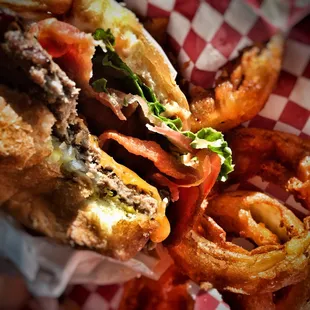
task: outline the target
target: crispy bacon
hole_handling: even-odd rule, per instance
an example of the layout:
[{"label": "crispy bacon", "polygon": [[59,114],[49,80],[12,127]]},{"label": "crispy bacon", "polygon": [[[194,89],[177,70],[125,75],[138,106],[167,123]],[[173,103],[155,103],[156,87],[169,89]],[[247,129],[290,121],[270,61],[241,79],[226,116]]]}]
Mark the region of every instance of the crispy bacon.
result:
[{"label": "crispy bacon", "polygon": [[203,194],[203,199],[205,199],[214,185],[220,172],[221,168],[221,161],[219,156],[215,153],[211,153],[209,156],[210,166],[210,172],[206,177],[204,180],[204,181],[201,186],[202,186]]},{"label": "crispy bacon", "polygon": [[92,74],[92,62],[91,60],[95,52],[95,42],[91,34],[89,34],[82,32],[77,28],[67,23],[61,22],[54,18],[49,18],[32,25],[29,31],[31,33],[36,37],[41,45],[59,64],[68,74],[72,78],[81,85],[88,84]]},{"label": "crispy bacon", "polygon": [[173,182],[163,175],[159,173],[156,173],[151,176],[151,177],[157,184],[164,187],[168,187],[169,190],[171,195],[171,201],[174,202],[178,200],[179,198],[179,186],[175,183]]},{"label": "crispy bacon", "polygon": [[[214,153],[210,153],[206,154],[201,152],[198,156],[204,156],[206,157],[200,160],[203,160],[202,170],[204,180],[200,186],[200,191],[195,193],[203,199],[208,195],[214,184],[220,171],[221,165],[220,158]],[[169,179],[163,175],[159,173],[155,173],[150,177],[160,185],[168,187],[171,194],[171,201],[174,202],[178,201],[180,196],[180,191],[185,193],[185,197],[192,194],[192,190],[184,190],[180,188],[190,188],[196,186],[185,186],[174,182]]]},{"label": "crispy bacon", "polygon": [[136,101],[140,105],[143,115],[152,125],[146,124],[148,130],[159,134],[164,136],[167,138],[176,146],[181,150],[189,153],[193,152],[193,148],[189,145],[192,141],[191,139],[185,136],[180,132],[174,130],[170,128],[158,118],[155,117],[151,112],[146,101],[138,95],[131,95],[128,101]]},{"label": "crispy bacon", "polygon": [[[174,130],[169,127],[162,121],[158,118],[154,116],[151,112],[147,103],[143,98],[137,95],[127,94],[126,98],[129,103],[135,102],[138,103],[142,111],[143,116],[147,121],[149,123],[145,125],[149,131],[162,135],[169,139],[172,143],[182,151],[190,153],[194,151],[190,144],[192,140],[184,135],[180,132]],[[150,122],[152,125],[149,124]]]},{"label": "crispy bacon", "polygon": [[[196,160],[196,164],[193,166],[188,166],[180,162],[172,155],[161,148],[160,145],[153,141],[144,141],[137,138],[126,136],[115,131],[105,131],[99,138],[101,148],[105,144],[107,140],[112,139],[127,149],[132,154],[146,158],[153,162],[156,168],[162,173],[174,179],[172,181],[179,187],[191,187],[200,185],[205,182],[206,179],[211,172],[211,165],[210,158],[213,158],[214,154],[207,150],[200,150],[195,154]],[[218,156],[215,154],[217,159]]]},{"label": "crispy bacon", "polygon": [[206,203],[205,199],[214,185],[217,179],[221,166],[221,162],[219,156],[212,152],[209,156],[210,165],[210,169],[209,173],[205,177],[204,182],[198,186],[186,188],[179,188],[179,195],[180,193],[179,199],[173,206],[173,208],[168,209],[168,218],[170,222],[171,226],[171,233],[167,241],[170,244],[178,244],[181,240],[184,235],[194,226],[196,221],[200,216],[206,207]]},{"label": "crispy bacon", "polygon": [[128,101],[129,103],[134,101],[138,103],[142,111],[142,113],[145,119],[149,122],[153,124],[155,124],[159,126],[161,125],[161,121],[152,114],[146,101],[141,97],[137,95],[128,94]]},{"label": "crispy bacon", "polygon": [[191,183],[198,180],[197,171],[193,167],[187,166],[181,163],[174,157],[170,154],[163,150],[160,145],[153,141],[144,141],[137,138],[126,136],[122,134],[118,133],[114,131],[108,131],[99,136],[100,146],[101,147],[104,145],[106,141],[110,139],[114,140],[127,149],[131,153],[135,155],[141,156],[148,159],[152,161],[157,168],[163,173],[177,180],[187,180]]},{"label": "crispy bacon", "polygon": [[40,44],[67,73],[89,97],[96,98],[99,102],[112,109],[112,110],[120,120],[127,120],[121,110],[123,106],[123,99],[127,95],[114,90],[109,94],[102,92],[95,92],[89,83],[92,73],[92,58],[95,52],[95,42],[91,34],[84,33],[77,28],[69,24],[59,21],[53,17],[39,22],[32,25],[29,31],[32,34],[37,37]]},{"label": "crispy bacon", "polygon": [[120,120],[126,120],[126,118],[124,114],[123,114],[121,110],[124,106],[123,103],[126,96],[126,94],[119,91],[109,89],[109,93],[101,92],[96,92],[92,89],[88,89],[88,94],[91,94],[95,96],[95,98],[103,104],[111,108],[112,110]]},{"label": "crispy bacon", "polygon": [[136,101],[140,105],[143,115],[152,125],[146,123],[146,127],[151,131],[162,135],[166,137],[176,146],[181,150],[189,153],[193,152],[193,148],[189,145],[192,141],[191,139],[185,136],[181,133],[174,130],[170,128],[158,118],[155,117],[151,112],[146,101],[141,97],[137,95],[128,95],[129,102],[132,101]]},{"label": "crispy bacon", "polygon": [[169,139],[172,143],[180,149],[180,150],[185,151],[190,153],[194,151],[190,144],[193,140],[188,137],[187,137],[180,132],[178,132],[168,127],[166,124],[162,123],[161,126],[152,126],[148,124],[146,126],[150,131],[163,135]]}]

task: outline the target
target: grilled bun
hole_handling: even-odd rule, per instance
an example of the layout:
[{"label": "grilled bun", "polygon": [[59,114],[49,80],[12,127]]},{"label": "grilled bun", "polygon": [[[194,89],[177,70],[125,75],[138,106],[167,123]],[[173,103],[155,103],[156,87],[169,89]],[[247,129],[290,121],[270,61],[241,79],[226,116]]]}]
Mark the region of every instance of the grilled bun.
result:
[{"label": "grilled bun", "polygon": [[143,82],[153,89],[160,102],[165,105],[167,111],[165,112],[167,117],[180,117],[183,122],[184,128],[187,128],[187,122],[190,115],[187,99],[175,81],[175,74],[166,56],[156,42],[147,32],[139,22],[135,15],[128,9],[113,0],[75,0],[74,2],[67,21],[83,31],[93,33],[97,28],[110,29],[115,38],[115,49],[117,53],[122,59],[131,69],[135,73],[142,78]]},{"label": "grilled bun", "polygon": [[166,238],[169,231],[169,224],[165,216],[165,204],[160,197],[158,191],[125,166],[119,164],[111,157],[100,149],[95,137],[91,135],[87,127],[77,114],[76,108],[79,91],[75,84],[31,34],[20,28],[6,31],[0,44],[0,170],[0,202],[1,210],[5,211],[29,228],[46,235],[60,242],[93,250],[120,260],[126,260],[132,257],[143,248],[148,240],[159,242]]}]

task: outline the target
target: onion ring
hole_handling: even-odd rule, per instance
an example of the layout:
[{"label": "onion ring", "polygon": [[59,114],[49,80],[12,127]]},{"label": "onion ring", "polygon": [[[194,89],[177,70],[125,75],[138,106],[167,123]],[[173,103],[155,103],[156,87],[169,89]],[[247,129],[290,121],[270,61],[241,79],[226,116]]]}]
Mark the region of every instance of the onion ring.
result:
[{"label": "onion ring", "polygon": [[235,164],[234,172],[230,174],[230,181],[235,182],[239,182],[256,175],[261,176],[263,180],[275,183],[292,193],[306,208],[310,209],[310,141],[296,136],[292,134],[276,131],[254,128],[242,128],[231,131],[227,136],[227,139],[232,151],[233,160]]},{"label": "onion ring", "polygon": [[171,197],[171,201],[174,202],[178,200],[179,198],[179,189],[178,185],[173,182],[163,175],[159,173],[154,173],[156,174],[151,175],[151,179],[155,181],[159,186],[166,187],[169,189]]},{"label": "onion ring", "polygon": [[267,45],[262,47],[254,46],[244,51],[239,59],[236,60],[237,66],[231,70],[227,67],[222,69],[222,73],[217,81],[214,89],[208,90],[199,87],[195,87],[191,89],[190,109],[192,113],[191,122],[191,129],[195,132],[204,127],[211,127],[221,131],[225,131],[238,126],[242,123],[253,118],[264,106],[276,83],[281,67],[283,53],[284,41],[280,35],[275,35]]},{"label": "onion ring", "polygon": [[[209,282],[217,288],[243,294],[252,294],[273,292],[283,287],[297,283],[305,279],[309,262],[308,255],[310,255],[310,217],[304,219],[304,224],[288,209],[277,201],[262,193],[237,191],[222,194],[210,201],[203,218],[198,225],[184,236],[180,244],[170,247],[170,253],[179,267],[191,278],[198,283]],[[258,247],[250,251],[227,241],[225,229],[231,232],[242,234],[256,243]],[[212,218],[220,219],[224,227],[220,227]],[[209,233],[216,229],[214,235]]]},{"label": "onion ring", "polygon": [[231,306],[231,310],[245,310],[249,309],[256,310],[308,310],[310,307],[310,272],[307,279],[294,285],[286,287],[277,292],[253,295],[229,294],[225,294],[225,299]]}]

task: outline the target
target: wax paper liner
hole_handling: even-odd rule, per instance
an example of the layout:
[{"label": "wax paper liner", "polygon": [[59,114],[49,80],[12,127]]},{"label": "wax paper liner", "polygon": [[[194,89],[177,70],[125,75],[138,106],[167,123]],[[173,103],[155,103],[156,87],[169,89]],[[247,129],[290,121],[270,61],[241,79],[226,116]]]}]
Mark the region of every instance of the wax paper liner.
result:
[{"label": "wax paper liner", "polygon": [[[92,283],[101,285],[128,281],[138,275],[143,275],[157,280],[172,262],[172,261],[165,248],[161,246],[157,247],[155,255],[147,255],[141,252],[127,262],[121,262],[104,256],[92,251],[76,250],[68,246],[56,243],[49,239],[44,237],[34,237],[27,233],[17,225],[14,220],[4,214],[0,213],[0,255],[1,259],[8,259],[16,265],[17,270],[24,278],[27,284],[29,291],[35,296],[42,296],[54,298],[58,298],[64,291],[68,284]],[[14,270],[8,270],[11,274]]]},{"label": "wax paper liner", "polygon": [[[310,0],[231,0],[208,0],[204,1],[194,0],[126,0],[127,5],[142,16],[159,17],[169,17],[169,22],[167,32],[170,46],[177,58],[182,70],[181,74],[192,83],[207,88],[212,87],[217,70],[229,60],[235,57],[240,49],[255,42],[268,40],[273,34],[280,30],[288,35],[283,66],[277,88],[272,93],[264,109],[252,120],[243,125],[248,126],[279,130],[292,133],[305,138],[310,138],[310,102],[310,39],[308,31],[310,27],[310,18],[305,19],[291,30],[294,25],[309,13]],[[122,293],[122,284],[112,284],[107,286],[87,285],[80,285],[72,287],[64,299],[69,309],[80,309],[84,310],[97,309],[117,309]],[[275,185],[264,182],[258,178],[249,179],[247,186],[252,189],[260,189],[277,198],[295,211],[303,214],[307,212],[287,193]],[[191,293],[196,299],[195,309],[219,310],[228,308],[217,291],[202,292],[193,284]],[[94,276],[98,279],[98,274],[95,270],[86,280],[96,282]],[[46,307],[52,309],[51,300],[47,300]],[[64,269],[73,267],[64,264]],[[91,265],[91,259],[84,266]],[[98,254],[92,254],[96,259]],[[116,267],[115,273],[119,272]],[[55,310],[55,299],[53,305]],[[83,281],[80,276],[79,281]]]}]

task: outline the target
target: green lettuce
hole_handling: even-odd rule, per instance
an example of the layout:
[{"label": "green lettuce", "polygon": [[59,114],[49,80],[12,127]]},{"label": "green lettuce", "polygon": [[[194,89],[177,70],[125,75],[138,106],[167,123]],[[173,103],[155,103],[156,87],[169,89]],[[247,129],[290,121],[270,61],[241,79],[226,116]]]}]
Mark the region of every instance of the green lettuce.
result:
[{"label": "green lettuce", "polygon": [[[93,35],[96,40],[102,40],[106,47],[106,52],[101,50],[97,51],[92,62],[99,64],[100,62],[103,67],[108,67],[114,78],[121,80],[122,84],[127,86],[132,94],[141,96],[147,102],[151,112],[156,117],[167,124],[171,128],[175,130],[179,130],[183,127],[180,118],[170,119],[160,115],[167,110],[157,99],[155,94],[152,89],[145,84],[141,80],[122,60],[115,51],[114,48],[115,40],[110,30],[97,29]],[[107,78],[102,78],[102,77],[92,82],[92,86],[95,91],[102,92],[100,91],[108,92],[107,87],[108,82]]]},{"label": "green lettuce", "polygon": [[106,87],[107,85],[107,79],[103,78],[96,80],[92,83],[92,85],[93,89],[97,92],[105,92],[107,93],[108,91]]},{"label": "green lettuce", "polygon": [[189,131],[182,133],[192,139],[191,146],[195,149],[208,149],[218,154],[221,160],[221,170],[218,179],[223,182],[227,180],[229,173],[233,171],[234,167],[232,160],[232,152],[227,143],[224,139],[224,137],[222,133],[212,128],[208,127],[202,129],[196,133],[189,132]]},{"label": "green lettuce", "polygon": [[110,29],[105,30],[100,28],[98,28],[94,33],[93,35],[94,39],[99,41],[101,40],[106,45],[107,49],[114,49],[113,47],[115,43],[115,39]]},{"label": "green lettuce", "polygon": [[109,71],[109,76],[97,78],[92,83],[93,89],[98,92],[108,92],[107,86],[114,80],[117,87],[123,87],[125,91],[141,96],[147,103],[150,110],[154,117],[165,123],[169,127],[174,130],[180,132],[193,140],[191,146],[196,149],[208,149],[218,154],[221,160],[221,169],[218,179],[226,182],[228,173],[233,172],[232,156],[232,152],[224,138],[222,133],[210,128],[203,128],[195,134],[189,131],[182,131],[182,122],[180,118],[171,119],[162,115],[166,110],[165,106],[159,102],[153,90],[144,83],[122,60],[114,50],[115,39],[110,29],[106,30],[101,29],[97,29],[93,35],[96,40],[102,40],[106,47],[106,52],[101,49],[97,49],[93,60],[93,64],[99,64],[104,68],[103,73]]}]

